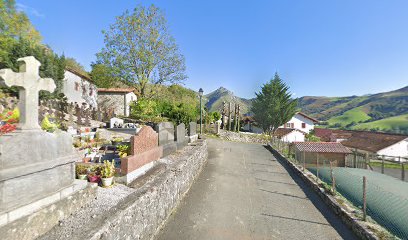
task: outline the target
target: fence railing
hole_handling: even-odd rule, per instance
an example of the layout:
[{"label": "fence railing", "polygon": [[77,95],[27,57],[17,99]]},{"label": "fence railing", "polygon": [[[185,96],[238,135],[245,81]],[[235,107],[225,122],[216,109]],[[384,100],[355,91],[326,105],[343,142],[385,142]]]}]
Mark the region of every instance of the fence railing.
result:
[{"label": "fence railing", "polygon": [[386,170],[386,162],[398,163],[404,165],[405,162],[391,160],[386,158],[355,151],[346,158],[343,163],[341,159],[325,159],[322,154],[312,154],[304,152],[296,152],[292,145],[275,138],[271,143],[272,147],[294,164],[304,171],[311,173],[317,183],[332,194],[340,196],[337,201],[341,204],[341,199],[346,199],[354,205],[360,211],[355,211],[362,221],[370,221],[374,220],[385,228],[392,234],[402,239],[408,239],[408,183],[384,175],[370,169],[370,165],[375,168],[373,162],[379,160]]}]

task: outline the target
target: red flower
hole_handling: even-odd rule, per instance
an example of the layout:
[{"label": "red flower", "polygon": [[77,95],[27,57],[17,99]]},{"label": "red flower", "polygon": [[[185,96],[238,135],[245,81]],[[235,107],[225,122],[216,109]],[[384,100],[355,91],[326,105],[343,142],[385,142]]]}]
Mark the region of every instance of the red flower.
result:
[{"label": "red flower", "polygon": [[16,126],[8,123],[4,124],[6,125],[0,126],[0,135],[2,135],[16,130]]}]

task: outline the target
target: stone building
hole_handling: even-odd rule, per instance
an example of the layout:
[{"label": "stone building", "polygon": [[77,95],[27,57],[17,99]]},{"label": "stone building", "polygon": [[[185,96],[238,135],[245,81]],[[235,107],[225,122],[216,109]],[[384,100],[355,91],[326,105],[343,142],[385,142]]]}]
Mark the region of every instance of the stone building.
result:
[{"label": "stone building", "polygon": [[67,98],[69,102],[76,103],[80,104],[85,103],[89,106],[97,108],[97,87],[89,77],[75,70],[68,68],[66,68],[64,75],[64,79],[63,83],[62,92]]},{"label": "stone building", "polygon": [[98,104],[100,107],[111,108],[115,109],[115,114],[121,116],[130,116],[130,103],[137,100],[137,97],[134,92],[134,89],[130,88],[98,88]]}]

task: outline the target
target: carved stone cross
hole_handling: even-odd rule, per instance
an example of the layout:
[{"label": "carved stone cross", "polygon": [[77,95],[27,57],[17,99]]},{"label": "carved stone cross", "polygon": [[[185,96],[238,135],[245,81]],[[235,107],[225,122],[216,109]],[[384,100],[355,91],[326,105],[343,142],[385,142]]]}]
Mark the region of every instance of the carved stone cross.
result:
[{"label": "carved stone cross", "polygon": [[19,88],[19,98],[20,122],[19,129],[26,130],[32,130],[41,129],[38,123],[38,112],[39,90],[45,90],[51,92],[55,90],[56,86],[53,79],[49,78],[41,78],[39,75],[39,68],[41,64],[39,61],[32,56],[27,56],[29,57],[20,58],[16,61],[22,62],[18,73],[14,72],[10,69],[0,69],[0,83],[10,87],[15,86]]}]

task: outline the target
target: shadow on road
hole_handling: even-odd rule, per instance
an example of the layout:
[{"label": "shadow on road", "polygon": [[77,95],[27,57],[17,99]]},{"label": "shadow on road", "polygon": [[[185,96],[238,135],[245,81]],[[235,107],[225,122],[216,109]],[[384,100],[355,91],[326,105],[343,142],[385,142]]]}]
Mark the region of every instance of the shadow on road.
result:
[{"label": "shadow on road", "polygon": [[331,226],[330,224],[318,222],[301,219],[288,217],[287,217],[275,215],[262,213],[261,215],[271,217],[284,219],[288,220],[292,220],[297,221],[310,223],[315,224],[323,225],[327,226]]},{"label": "shadow on road", "polygon": [[295,182],[301,189],[305,194],[306,196],[321,213],[335,230],[336,230],[343,239],[357,239],[347,227],[337,216],[322,200],[300,177],[295,174],[290,166],[285,162],[273,153],[272,149],[268,146],[264,145],[265,148],[273,154],[279,164],[283,166],[288,173]]}]

